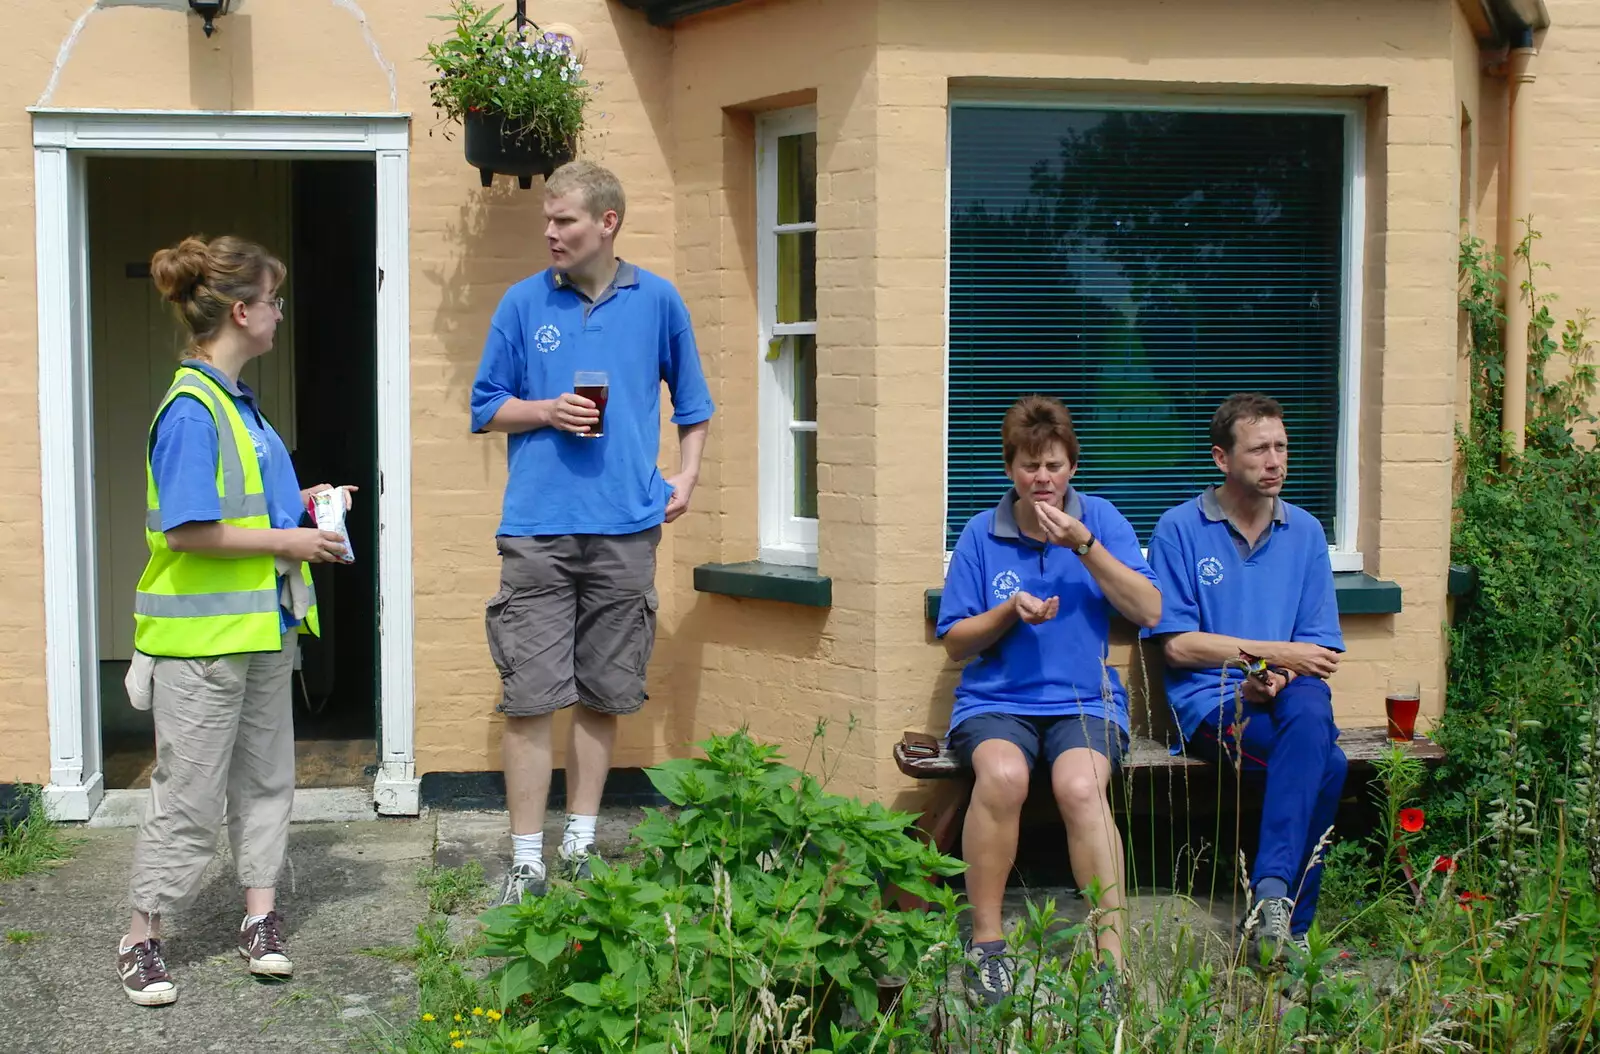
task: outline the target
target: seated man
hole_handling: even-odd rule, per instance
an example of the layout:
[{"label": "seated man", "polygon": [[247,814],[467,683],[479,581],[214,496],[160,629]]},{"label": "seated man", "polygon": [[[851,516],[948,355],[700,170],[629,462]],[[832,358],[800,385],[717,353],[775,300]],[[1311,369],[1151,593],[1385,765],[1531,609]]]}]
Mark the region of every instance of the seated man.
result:
[{"label": "seated man", "polygon": [[[1127,697],[1116,671],[1106,664],[1112,610],[1141,626],[1155,626],[1162,602],[1129,522],[1105,499],[1080,494],[1068,485],[1078,465],[1079,445],[1067,408],[1057,399],[1028,395],[1009,408],[1002,425],[1002,457],[1014,488],[967,524],[951,557],[936,630],[952,660],[965,662],[951,720],[950,749],[974,770],[974,785],[963,834],[967,894],[973,913],[966,986],[973,1001],[994,1006],[1012,993],[1013,971],[1002,928],[1002,902],[1017,850],[1021,813],[1036,766],[1047,772],[1066,830],[1072,871],[1080,889],[1100,884],[1098,950],[1122,967],[1122,843],[1106,797],[1110,776],[1128,747]],[[1100,993],[1102,1005],[1115,1006],[1121,996],[1114,975]]]},{"label": "seated man", "polygon": [[[1212,456],[1225,481],[1162,515],[1151,538],[1149,556],[1164,598],[1161,621],[1145,634],[1162,642],[1168,699],[1189,753],[1266,779],[1258,852],[1252,867],[1254,903],[1244,923],[1252,962],[1281,961],[1291,939],[1301,937],[1312,923],[1320,885],[1321,867],[1306,867],[1316,847],[1333,823],[1346,776],[1346,758],[1337,743],[1328,683],[1343,647],[1325,531],[1313,515],[1280,499],[1288,468],[1287,438],[1280,404],[1260,394],[1237,394],[1222,402],[1211,423]],[[1258,680],[1225,665],[1243,653],[1266,660],[1271,670]]]}]

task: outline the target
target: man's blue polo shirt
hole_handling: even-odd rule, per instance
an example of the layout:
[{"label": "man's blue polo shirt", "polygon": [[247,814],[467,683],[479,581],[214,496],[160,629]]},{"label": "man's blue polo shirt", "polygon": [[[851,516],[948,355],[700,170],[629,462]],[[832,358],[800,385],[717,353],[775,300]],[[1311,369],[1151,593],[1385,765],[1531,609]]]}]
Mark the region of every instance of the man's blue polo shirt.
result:
[{"label": "man's blue polo shirt", "polygon": [[[1058,616],[1038,626],[1018,621],[998,642],[964,666],[951,718],[951,730],[969,717],[991,712],[1045,717],[1075,714],[1109,718],[1128,731],[1126,693],[1116,670],[1107,663],[1112,608],[1100,586],[1073,550],[1034,541],[1021,533],[1012,507],[1017,493],[1011,490],[994,509],[977,514],[966,526],[950,559],[936,629],[941,639],[954,624],[1004,603],[1019,589],[1041,599],[1059,596]],[[1064,511],[1083,522],[1110,554],[1153,581],[1156,577],[1141,554],[1134,529],[1109,501],[1069,490]]]},{"label": "man's blue polo shirt", "polygon": [[668,383],[674,409],[673,422],[683,427],[711,419],[714,407],[702,370],[687,309],[669,281],[621,261],[614,281],[592,302],[560,273],[548,268],[509,288],[494,315],[470,397],[472,431],[481,432],[508,398],[543,401],[573,390],[576,371],[605,370],[610,385],[601,438],[585,438],[550,427],[508,436],[508,477],[498,535],[515,536],[582,534],[620,535],[639,532],[662,523],[670,491],[658,469],[661,381]]},{"label": "man's blue polo shirt", "polygon": [[[1278,499],[1271,525],[1251,546],[1227,519],[1211,487],[1198,497],[1165,512],[1150,539],[1149,558],[1163,596],[1162,619],[1145,637],[1200,631],[1253,640],[1304,642],[1344,651],[1326,535],[1320,523],[1305,510]],[[1233,696],[1241,671],[1219,668],[1188,670],[1168,667],[1164,673],[1168,700],[1185,740],[1191,737],[1203,721]]]}]

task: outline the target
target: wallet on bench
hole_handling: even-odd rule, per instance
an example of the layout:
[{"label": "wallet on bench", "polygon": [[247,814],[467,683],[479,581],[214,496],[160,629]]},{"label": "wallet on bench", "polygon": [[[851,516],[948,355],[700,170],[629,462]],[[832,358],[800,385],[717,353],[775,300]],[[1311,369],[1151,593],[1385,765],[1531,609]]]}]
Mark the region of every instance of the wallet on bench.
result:
[{"label": "wallet on bench", "polygon": [[902,751],[909,758],[930,758],[939,756],[942,751],[942,743],[935,737],[922,732],[908,731],[903,734],[901,742]]}]

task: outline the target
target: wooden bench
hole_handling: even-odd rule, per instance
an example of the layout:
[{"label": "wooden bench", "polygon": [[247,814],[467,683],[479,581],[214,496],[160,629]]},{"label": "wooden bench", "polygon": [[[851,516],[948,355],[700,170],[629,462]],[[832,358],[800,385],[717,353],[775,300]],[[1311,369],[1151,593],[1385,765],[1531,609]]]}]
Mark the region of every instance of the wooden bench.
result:
[{"label": "wooden bench", "polygon": [[[900,772],[913,779],[942,781],[915,826],[927,840],[945,854],[953,853],[972,793],[972,773],[944,747],[937,756],[919,758],[906,755],[902,742],[896,742],[892,753]],[[1215,765],[1199,759],[1171,754],[1167,746],[1146,736],[1134,736],[1121,769],[1129,773],[1150,772],[1176,773],[1186,769],[1218,769]],[[1338,743],[1353,767],[1370,766],[1390,745],[1384,726],[1341,729]],[[1421,732],[1406,746],[1411,756],[1432,763],[1445,757],[1442,747]],[[926,907],[921,900],[900,893],[901,908]]]}]

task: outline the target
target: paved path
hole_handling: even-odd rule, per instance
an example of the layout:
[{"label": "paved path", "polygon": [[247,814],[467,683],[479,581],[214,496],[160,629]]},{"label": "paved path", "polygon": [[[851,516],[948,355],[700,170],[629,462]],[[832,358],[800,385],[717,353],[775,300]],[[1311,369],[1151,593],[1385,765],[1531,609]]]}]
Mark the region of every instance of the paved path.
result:
[{"label": "paved path", "polygon": [[67,865],[0,885],[0,1049],[29,1054],[182,1054],[223,1051],[342,1051],[363,1049],[359,1028],[380,1027],[384,1016],[399,1022],[415,1011],[415,984],[407,968],[358,952],[363,946],[410,946],[427,910],[415,874],[432,859],[434,824],[431,820],[377,820],[352,823],[298,824],[290,830],[293,879],[279,896],[298,973],[291,984],[259,983],[249,976],[234,949],[233,934],[241,919],[241,900],[226,852],[213,862],[195,906],[168,922],[168,963],[181,992],[176,1005],[157,1009],[135,1007],[124,998],[114,970],[114,943],[127,927],[126,894],[133,838],[131,829],[79,829],[80,846]]},{"label": "paved path", "polygon": [[[505,813],[496,811],[436,811],[417,819],[296,823],[291,829],[292,878],[279,894],[297,974],[287,985],[252,980],[234,951],[233,934],[240,921],[241,903],[226,850],[212,863],[195,906],[168,921],[167,961],[181,992],[176,1005],[157,1009],[135,1007],[125,999],[115,975],[113,944],[127,924],[126,893],[134,832],[131,828],[73,828],[79,843],[73,859],[62,867],[0,885],[0,1050],[9,1054],[180,1054],[352,1051],[374,1054],[373,1035],[400,1031],[416,1012],[416,984],[409,968],[360,949],[411,947],[427,914],[427,894],[418,881],[419,870],[478,861],[493,883],[503,872],[510,850]],[[1176,897],[1146,895],[1133,898],[1132,917],[1144,934],[1135,955],[1170,958],[1176,919],[1216,934],[1230,912],[1225,902],[1207,912]],[[1054,897],[1064,919],[1082,920],[1086,905],[1068,889],[1012,888],[1005,907],[1008,921],[1025,913],[1024,900]],[[606,809],[596,837],[601,853],[616,860],[641,810]],[[545,845],[559,845],[561,816],[553,814]],[[472,925],[470,913],[450,921],[453,935]]]}]

